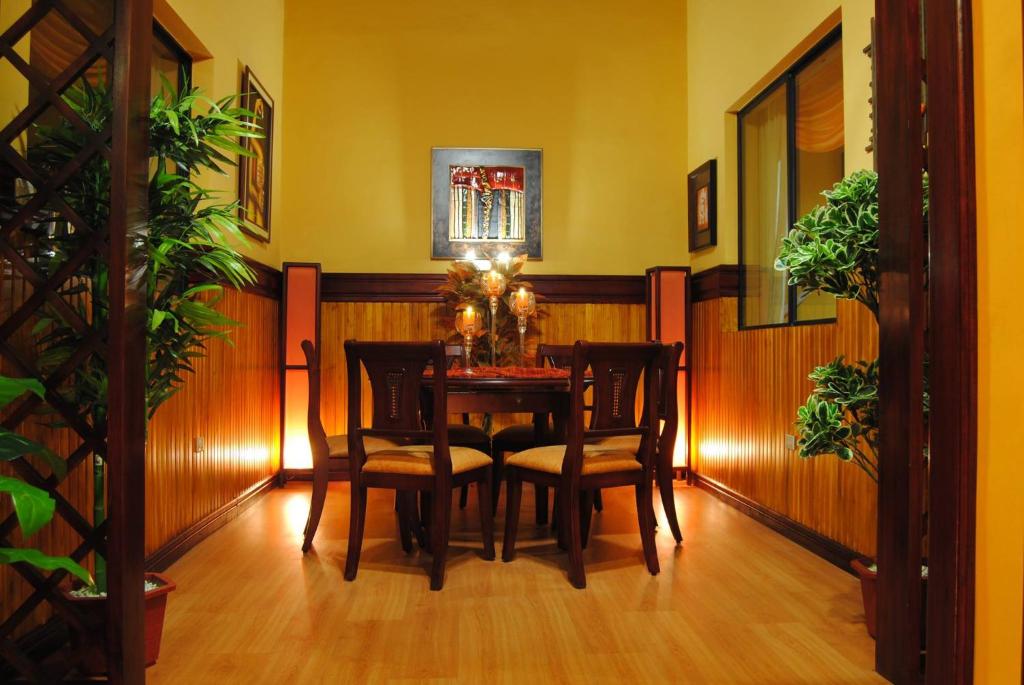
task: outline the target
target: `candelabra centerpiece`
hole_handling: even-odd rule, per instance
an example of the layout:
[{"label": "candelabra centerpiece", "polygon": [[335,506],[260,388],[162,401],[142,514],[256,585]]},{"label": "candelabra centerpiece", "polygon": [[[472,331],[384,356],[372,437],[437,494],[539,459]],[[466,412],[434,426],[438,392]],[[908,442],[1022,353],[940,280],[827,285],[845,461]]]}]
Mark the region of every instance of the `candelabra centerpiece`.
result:
[{"label": "candelabra centerpiece", "polygon": [[525,287],[521,287],[509,296],[509,307],[512,312],[517,318],[517,326],[519,335],[520,363],[525,365],[526,352],[525,345],[525,334],[527,330],[527,323],[528,317],[536,315],[536,299],[533,292],[527,291]]},{"label": "candelabra centerpiece", "polygon": [[490,346],[490,362],[492,366],[496,365],[496,325],[499,300],[506,290],[507,281],[504,275],[495,269],[491,270],[481,275],[481,290],[488,299],[490,312],[490,334],[489,338]]},{"label": "candelabra centerpiece", "polygon": [[482,314],[474,308],[471,304],[464,309],[456,314],[455,323],[456,329],[463,338],[463,366],[467,374],[472,374],[472,348],[474,339],[482,329]]}]

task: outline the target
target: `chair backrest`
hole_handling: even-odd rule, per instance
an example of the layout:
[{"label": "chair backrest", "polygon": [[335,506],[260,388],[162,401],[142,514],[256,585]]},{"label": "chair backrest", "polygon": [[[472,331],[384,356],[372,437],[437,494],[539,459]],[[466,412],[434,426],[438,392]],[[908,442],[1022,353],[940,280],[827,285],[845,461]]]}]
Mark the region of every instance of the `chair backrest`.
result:
[{"label": "chair backrest", "polygon": [[573,357],[573,345],[566,345],[546,344],[542,343],[537,346],[536,361],[536,367],[543,367],[545,364],[552,368],[571,369]]},{"label": "chair backrest", "polygon": [[[446,369],[444,342],[359,342],[349,339],[345,344],[348,384],[348,436],[353,482],[357,482],[358,474],[365,459],[362,437],[374,436],[397,440],[409,440],[421,444],[434,444],[433,458],[435,474],[451,473],[446,422],[446,373],[436,371]],[[431,430],[423,430],[422,392],[428,367],[433,367],[430,378],[433,416],[438,417]],[[369,379],[372,399],[372,419],[370,428],[362,427],[361,406],[361,369],[365,369]]]},{"label": "chair backrest", "polygon": [[671,458],[674,449],[678,428],[678,383],[679,361],[683,348],[682,342],[662,345],[659,367],[659,397],[658,416],[663,422],[658,442],[658,452]]},{"label": "chair backrest", "polygon": [[303,340],[300,346],[305,356],[308,378],[307,428],[313,460],[314,467],[327,461],[329,457],[329,449],[326,432],[321,421],[320,408],[321,400],[319,354],[310,340]]},{"label": "chair backrest", "polygon": [[[658,431],[657,409],[659,365],[663,346],[658,343],[591,343],[578,340],[574,347],[571,384],[570,415],[566,458],[563,463],[563,476],[578,477],[582,464],[583,445],[586,441],[622,435],[641,435],[641,443],[638,458],[645,470],[650,470]],[[593,393],[590,427],[584,429],[584,413],[587,408],[584,397],[588,368],[591,373]],[[642,393],[644,409],[638,426],[635,411],[638,393]]]}]

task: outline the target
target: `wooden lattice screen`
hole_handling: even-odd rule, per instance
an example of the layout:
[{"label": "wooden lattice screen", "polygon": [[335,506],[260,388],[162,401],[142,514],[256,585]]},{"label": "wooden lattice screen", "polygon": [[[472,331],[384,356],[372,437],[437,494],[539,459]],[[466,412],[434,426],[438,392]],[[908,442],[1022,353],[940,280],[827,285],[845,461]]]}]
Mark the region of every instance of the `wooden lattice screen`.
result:
[{"label": "wooden lattice screen", "polygon": [[[45,466],[19,459],[9,469],[28,483],[49,490],[56,502],[55,522],[26,542],[20,539],[11,510],[0,510],[0,547],[31,545],[51,554],[66,554],[92,568],[96,552],[107,558],[109,597],[105,630],[111,682],[142,682],[142,544],[144,416],[142,387],[144,362],[143,311],[134,245],[145,225],[146,129],[152,13],[151,0],[4,0],[0,7],[0,374],[40,379],[46,387],[45,401],[30,395],[6,408],[1,424],[46,444],[66,461],[68,475],[60,482]],[[66,646],[67,627],[80,629],[86,619],[61,594],[66,572],[44,573],[29,565],[0,566],[0,681],[52,682],[73,676],[74,657]],[[107,518],[97,525],[93,516],[90,467],[97,456],[107,463]],[[82,402],[81,380],[88,369],[103,371],[110,380],[93,406]],[[53,336],[63,331],[64,353],[53,355]],[[82,203],[83,191],[91,183],[90,194],[101,201]],[[110,307],[93,305],[106,299]]]}]

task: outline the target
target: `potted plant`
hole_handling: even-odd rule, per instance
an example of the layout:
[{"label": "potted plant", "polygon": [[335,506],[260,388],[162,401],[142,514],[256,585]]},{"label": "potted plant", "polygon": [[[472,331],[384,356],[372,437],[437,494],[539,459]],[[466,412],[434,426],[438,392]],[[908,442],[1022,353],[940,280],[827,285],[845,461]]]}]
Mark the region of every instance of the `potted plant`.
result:
[{"label": "potted plant", "polygon": [[[825,203],[816,207],[798,221],[783,239],[775,269],[789,272],[789,284],[799,286],[804,296],[817,291],[860,302],[872,312],[877,322],[879,313],[878,224],[878,178],[876,172],[864,170],[853,173],[823,193]],[[858,467],[877,484],[879,467],[878,442],[879,401],[878,396],[879,365],[877,359],[849,363],[841,355],[828,364],[815,368],[808,376],[815,386],[805,404],[797,410],[796,426],[800,457],[807,458],[823,455],[833,455]],[[877,602],[877,568],[871,559],[858,559],[851,563],[860,578],[868,633],[875,637]],[[924,211],[927,215],[928,187],[924,177]],[[921,576],[927,578],[926,565]],[[924,406],[927,414],[927,392]]]},{"label": "potted plant", "polygon": [[[148,229],[144,249],[148,322],[147,329],[146,410],[148,419],[179,389],[212,338],[229,339],[230,330],[239,324],[217,310],[224,282],[238,288],[254,282],[254,273],[233,245],[245,244],[238,202],[217,203],[217,193],[201,186],[197,177],[203,170],[224,174],[223,166],[235,164],[230,154],[248,154],[236,140],[261,135],[247,119],[252,113],[233,105],[234,96],[214,102],[187,84],[175,91],[165,80],[163,90],[152,101],[149,119],[150,180]],[[82,262],[60,294],[75,305],[90,329],[77,328],[55,307],[43,306],[33,329],[40,352],[37,364],[44,375],[64,364],[94,330],[104,336],[109,316],[108,265],[99,251]],[[61,96],[90,129],[86,133],[62,119],[55,125],[37,125],[27,154],[30,162],[47,177],[54,175],[77,155],[94,132],[105,130],[112,114],[112,96],[104,84],[91,84],[84,79]],[[50,278],[76,254],[90,235],[67,222],[59,212],[44,208],[26,229],[32,263],[44,278]],[[105,226],[109,212],[110,165],[106,158],[96,154],[62,188],[63,199],[90,226]],[[58,392],[95,426],[105,425],[108,375],[104,356],[93,354],[80,363]],[[175,584],[160,574],[146,574],[146,659],[152,665],[158,654],[167,595]],[[95,580],[82,578],[83,585],[67,589],[67,598],[78,605],[94,627],[102,624],[106,594],[106,562],[99,553],[95,557]],[[80,650],[80,670],[90,675],[106,671],[102,632],[94,629],[72,637]],[[93,523],[98,526],[105,519],[104,459],[96,453],[93,464]],[[24,203],[16,196],[9,205]],[[192,112],[200,104],[204,112]]]}]

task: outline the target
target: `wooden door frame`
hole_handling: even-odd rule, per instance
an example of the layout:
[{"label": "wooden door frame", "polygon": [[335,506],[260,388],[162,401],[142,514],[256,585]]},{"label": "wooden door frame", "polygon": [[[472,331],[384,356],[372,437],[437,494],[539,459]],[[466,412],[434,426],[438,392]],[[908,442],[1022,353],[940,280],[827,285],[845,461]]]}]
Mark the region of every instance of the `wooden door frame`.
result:
[{"label": "wooden door frame", "polygon": [[[971,0],[876,0],[876,119],[878,138],[881,306],[880,311],[880,454],[878,561],[879,569],[876,669],[895,683],[971,683],[973,678],[974,560],[976,473],[977,322]],[[926,348],[930,366],[929,467],[927,487],[929,579],[926,606],[922,607],[922,502],[925,493],[923,375]],[[928,80],[928,148],[925,156],[919,92],[915,84]],[[928,166],[930,194],[927,241],[921,207],[923,195],[919,174]],[[923,609],[927,631],[927,662],[922,674],[920,648]],[[922,59],[921,10],[928,17],[923,39],[928,51],[927,67]],[[928,292],[924,293],[926,254],[928,258]]]}]

